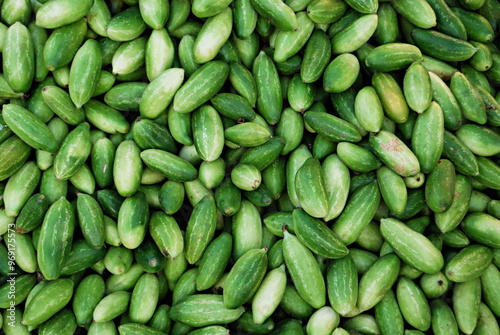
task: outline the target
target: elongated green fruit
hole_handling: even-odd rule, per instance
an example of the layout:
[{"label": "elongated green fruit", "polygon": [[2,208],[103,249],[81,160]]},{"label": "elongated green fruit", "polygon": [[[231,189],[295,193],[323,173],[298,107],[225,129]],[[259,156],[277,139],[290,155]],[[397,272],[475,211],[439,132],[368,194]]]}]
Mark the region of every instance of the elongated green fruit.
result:
[{"label": "elongated green fruit", "polygon": [[406,0],[396,0],[393,4],[394,9],[402,16],[416,26],[423,29],[429,29],[436,26],[436,15],[434,11],[430,5],[426,1],[422,0],[414,1],[414,2]]},{"label": "elongated green fruit", "polygon": [[258,18],[258,14],[252,5],[251,0],[238,0],[234,2],[234,28],[236,36],[241,39],[245,39],[249,37],[255,29],[257,24]]},{"label": "elongated green fruit", "polygon": [[102,299],[99,302],[95,308],[93,314],[93,320],[96,322],[107,322],[112,320],[116,317],[124,313],[127,309],[129,304],[131,293],[124,291],[116,291],[107,295]]},{"label": "elongated green fruit", "polygon": [[443,212],[449,209],[453,201],[454,196],[456,175],[455,170],[452,163],[446,159],[442,159],[437,162],[437,166],[432,171],[427,178],[425,188],[425,194],[426,202],[432,211],[439,213]]},{"label": "elongated green fruit", "polygon": [[382,333],[387,334],[403,334],[404,330],[404,320],[402,315],[393,290],[389,290],[384,297],[375,307],[375,316],[376,322],[378,326]]},{"label": "elongated green fruit", "polygon": [[356,127],[347,121],[330,114],[321,112],[309,111],[304,114],[304,120],[308,126],[315,130],[318,134],[323,135],[335,142],[345,141],[350,142],[359,142],[361,139],[361,135]]},{"label": "elongated green fruit", "polygon": [[124,273],[132,266],[133,256],[132,251],[122,246],[117,247],[113,247],[109,248],[103,260],[104,265],[107,270],[114,275],[120,275]]},{"label": "elongated green fruit", "polygon": [[475,177],[478,181],[484,185],[497,190],[500,189],[500,183],[498,179],[498,175],[500,168],[500,166],[489,159],[485,157],[477,156],[476,157],[479,169],[479,174]]},{"label": "elongated green fruit", "polygon": [[486,89],[476,84],[473,84],[479,94],[482,98],[487,108],[486,110],[489,123],[494,126],[500,126],[500,112],[498,112],[500,109],[500,105]]},{"label": "elongated green fruit", "polygon": [[185,77],[189,77],[197,70],[202,66],[198,64],[194,61],[193,47],[194,45],[195,37],[191,35],[186,35],[182,37],[182,38],[179,44],[179,60],[182,67],[185,71]]},{"label": "elongated green fruit", "polygon": [[292,109],[298,112],[302,112],[309,109],[313,105],[314,101],[314,91],[312,85],[305,83],[301,80],[299,75],[293,77],[291,81],[288,84],[286,95]]},{"label": "elongated green fruit", "polygon": [[90,131],[90,127],[88,123],[81,123],[72,131],[65,138],[54,160],[54,174],[58,180],[66,180],[72,177],[77,172],[87,159],[91,152]]},{"label": "elongated green fruit", "polygon": [[50,85],[43,87],[42,92],[43,100],[47,106],[65,122],[71,125],[77,125],[85,120],[85,114],[82,109],[78,109],[72,101],[68,93],[60,87],[52,85]]},{"label": "elongated green fruit", "polygon": [[130,130],[130,126],[128,122],[125,118],[123,114],[116,110],[97,100],[91,99],[84,106],[85,116],[88,121],[96,127],[105,132],[111,134],[121,133],[125,134]]},{"label": "elongated green fruit", "polygon": [[140,277],[144,272],[143,268],[137,263],[135,263],[130,266],[129,270],[120,275],[111,275],[106,281],[106,293],[110,293],[119,291],[124,290],[132,290],[135,284]]},{"label": "elongated green fruit", "polygon": [[74,283],[71,279],[65,278],[54,280],[48,283],[37,293],[26,307],[21,321],[23,325],[35,327],[46,321],[64,307],[70,300],[73,294]]},{"label": "elongated green fruit", "polygon": [[349,252],[345,246],[335,234],[321,221],[313,218],[302,210],[297,209],[293,211],[293,225],[296,236],[302,243],[317,254],[321,255],[324,257],[335,259],[344,257]]},{"label": "elongated green fruit", "polygon": [[229,74],[229,66],[225,63],[221,61],[212,61],[205,64],[196,71],[179,89],[176,93],[173,100],[173,110],[180,113],[189,113],[213,97],[221,88],[225,82]]},{"label": "elongated green fruit", "polygon": [[383,123],[384,117],[384,113],[382,104],[376,91],[372,86],[366,86],[357,93],[356,98],[354,104],[354,109],[356,117],[360,125],[368,132],[376,132],[380,131]]},{"label": "elongated green fruit", "polygon": [[431,102],[432,96],[431,84],[429,74],[423,65],[419,62],[414,62],[406,71],[404,78],[403,87],[405,97],[409,107],[413,110],[420,114],[424,112],[429,106]]},{"label": "elongated green fruit", "polygon": [[50,319],[39,327],[39,333],[44,334],[49,334],[53,333],[66,334],[74,333],[78,327],[76,323],[75,317],[72,311],[66,308],[57,313]]},{"label": "elongated green fruit", "polygon": [[113,177],[118,193],[122,196],[129,196],[134,194],[139,188],[142,172],[142,163],[140,157],[140,149],[134,141],[130,140],[124,140],[118,147],[115,153],[115,157],[113,165]]},{"label": "elongated green fruit", "polygon": [[149,218],[149,208],[144,193],[140,192],[136,192],[135,194],[127,198],[122,204],[119,210],[117,225],[117,229],[119,237],[125,247],[129,249],[136,249],[143,241],[147,232],[147,226]]},{"label": "elongated green fruit", "polygon": [[195,16],[200,18],[211,17],[218,14],[229,6],[230,1],[226,0],[218,2],[211,0],[195,0],[192,4],[192,11]]},{"label": "elongated green fruit", "polygon": [[403,213],[406,207],[407,199],[408,198],[407,189],[403,178],[393,171],[387,167],[384,166],[377,170],[377,180],[380,191],[383,199],[385,203],[393,213],[398,214]]},{"label": "elongated green fruit", "polygon": [[2,12],[1,16],[3,21],[7,23],[9,26],[13,24],[17,21],[27,25],[31,16],[31,7],[29,2],[23,1],[19,2],[11,1],[7,1],[2,4]]},{"label": "elongated green fruit", "polygon": [[237,213],[233,216],[232,223],[233,247],[232,253],[235,260],[239,259],[242,256],[248,251],[252,249],[257,249],[261,247],[263,241],[262,232],[262,221],[257,207],[247,200],[243,200]]},{"label": "elongated green fruit", "polygon": [[404,123],[408,118],[409,110],[401,88],[391,75],[377,71],[372,77],[372,84],[380,100],[386,116],[393,121],[397,123]]},{"label": "elongated green fruit", "polygon": [[464,117],[467,119],[480,124],[485,124],[487,120],[487,116],[485,106],[483,100],[478,92],[464,74],[457,72],[451,77],[450,87],[461,108]]},{"label": "elongated green fruit", "polygon": [[412,63],[422,59],[422,53],[419,48],[413,45],[404,43],[387,43],[373,49],[368,55],[365,62],[368,67],[378,71],[387,72],[407,68]]},{"label": "elongated green fruit", "polygon": [[475,334],[497,334],[500,332],[500,328],[497,319],[488,306],[484,303],[480,303],[479,308],[479,314],[476,327],[474,331]]},{"label": "elongated green fruit", "polygon": [[337,313],[329,306],[325,306],[318,310],[312,315],[307,324],[307,328],[308,333],[325,334],[329,334],[339,325],[340,319]]},{"label": "elongated green fruit", "polygon": [[441,108],[443,113],[444,120],[444,124],[447,130],[454,130],[458,128],[462,124],[463,118],[460,106],[452,92],[446,83],[437,75],[435,73],[429,72],[429,76],[430,76],[433,95],[432,96],[433,100],[437,102]]},{"label": "elongated green fruit", "polygon": [[85,277],[80,283],[76,289],[75,292],[72,305],[74,314],[75,314],[77,324],[81,326],[89,326],[92,320],[93,310],[104,296],[105,292],[105,284],[103,278],[96,274],[93,274]]},{"label": "elongated green fruit", "polygon": [[464,25],[460,19],[450,8],[446,1],[442,0],[432,0],[427,1],[434,11],[437,19],[436,29],[444,33],[449,35],[463,40],[467,40],[467,32]]},{"label": "elongated green fruit", "polygon": [[181,207],[183,202],[185,193],[183,184],[178,182],[172,181],[167,181],[161,188],[159,197],[160,205],[167,215],[171,215],[178,211]]},{"label": "elongated green fruit", "polygon": [[83,19],[61,27],[54,30],[49,36],[43,51],[43,56],[45,64],[48,70],[53,71],[61,68],[67,65],[69,65],[84,40],[87,29],[87,20]]},{"label": "elongated green fruit", "polygon": [[204,251],[213,238],[215,232],[217,220],[217,215],[215,201],[212,196],[204,196],[194,208],[190,218],[186,229],[185,246],[185,253],[187,261],[191,264],[196,263],[202,256]]},{"label": "elongated green fruit", "polygon": [[413,176],[420,172],[420,165],[418,160],[414,153],[395,135],[385,130],[381,130],[380,132],[371,135],[369,141],[379,159],[387,166],[403,177]]},{"label": "elongated green fruit", "polygon": [[97,34],[104,37],[107,37],[107,32],[106,30],[108,25],[111,20],[111,13],[109,8],[107,4],[102,0],[94,1],[92,6],[89,10],[87,16],[88,23],[91,29]]},{"label": "elongated green fruit", "polygon": [[88,194],[93,194],[95,190],[95,179],[89,167],[85,163],[69,180],[78,191],[87,193]]},{"label": "elongated green fruit", "polygon": [[147,25],[148,24],[151,28],[158,30],[162,28],[166,23],[169,16],[171,12],[170,9],[171,7],[169,2],[161,0],[147,0],[139,2],[139,7],[141,15]]},{"label": "elongated green fruit", "polygon": [[22,140],[31,147],[53,153],[57,150],[59,146],[54,136],[47,126],[37,117],[32,113],[23,107],[11,104],[7,104],[3,106],[2,115],[3,118],[8,127]]},{"label": "elongated green fruit", "polygon": [[79,223],[80,227],[85,238],[89,245],[96,249],[100,249],[104,245],[105,233],[104,215],[101,208],[98,203],[93,197],[83,193],[79,193],[77,200],[77,208]]},{"label": "elongated green fruit", "polygon": [[498,269],[494,264],[490,264],[486,270],[480,278],[481,280],[482,293],[486,303],[494,314],[498,315],[500,311],[500,306],[498,298],[498,294],[496,290],[496,286],[498,285],[500,278],[500,273]]},{"label": "elongated green fruit", "polygon": [[198,110],[193,113],[192,124],[193,122],[193,139],[197,152],[201,159],[208,163],[217,160],[222,153],[224,145],[224,130],[221,118],[215,109],[208,105],[203,105]]},{"label": "elongated green fruit", "polygon": [[135,5],[128,8],[120,12],[114,16],[112,18],[108,25],[107,29],[108,37],[113,40],[123,42],[132,40],[138,37],[143,33],[147,26],[142,18],[139,7]]},{"label": "elongated green fruit", "polygon": [[195,294],[188,297],[172,307],[170,310],[170,316],[172,320],[185,324],[192,327],[201,327],[220,324],[230,323],[236,321],[244,312],[244,307],[240,307],[235,309],[229,309],[224,306],[223,296],[211,294]]},{"label": "elongated green fruit", "polygon": [[295,14],[292,8],[286,5],[283,1],[271,0],[251,0],[252,4],[254,8],[261,16],[270,20],[274,25],[280,29],[287,30],[293,30],[297,29],[299,25]]},{"label": "elongated green fruit", "polygon": [[238,260],[232,268],[225,282],[223,294],[224,302],[224,306],[231,309],[238,308],[251,298],[257,290],[265,275],[267,268],[267,249],[253,249],[248,251],[242,256]]},{"label": "elongated green fruit", "polygon": [[400,265],[400,260],[395,254],[391,253],[379,258],[362,276],[359,283],[357,306],[361,312],[371,308],[381,301],[385,294],[388,292],[395,282],[399,273]]},{"label": "elongated green fruit", "polygon": [[[443,267],[444,263],[443,257],[440,251],[423,235],[409,228],[400,221],[396,219],[389,218],[381,220],[381,232],[383,237],[393,248],[398,256],[408,264],[423,272],[432,274],[437,272]],[[406,242],[411,240],[411,243]]]},{"label": "elongated green fruit", "polygon": [[302,298],[314,308],[319,308],[325,305],[326,299],[326,286],[317,262],[312,253],[293,235],[286,231],[284,232],[283,253],[285,263],[292,278],[294,285]]},{"label": "elongated green fruit", "polygon": [[230,67],[229,80],[236,91],[248,101],[252,107],[255,107],[257,98],[257,91],[256,84],[251,72],[244,65],[234,62],[230,62]]},{"label": "elongated green fruit", "polygon": [[155,212],[151,217],[149,228],[150,233],[161,252],[166,257],[174,259],[178,257],[184,250],[184,239],[181,233],[181,231],[174,217],[172,217],[160,212]]},{"label": "elongated green fruit", "polygon": [[268,317],[271,316],[281,301],[285,291],[286,285],[286,279],[285,266],[281,265],[280,267],[270,271],[263,280],[252,301],[252,307],[253,321],[257,324],[263,324]]},{"label": "elongated green fruit", "polygon": [[456,317],[459,329],[467,334],[472,333],[477,324],[479,311],[479,305],[481,301],[481,283],[479,278],[474,279],[463,282],[455,284],[452,297],[453,299],[453,311]]},{"label": "elongated green fruit", "polygon": [[153,30],[146,44],[145,51],[145,59],[146,75],[149,80],[152,81],[162,74],[164,71],[173,67],[174,57],[175,53],[174,44],[170,36],[165,28],[158,30]]},{"label": "elongated green fruit", "polygon": [[187,161],[169,152],[157,149],[149,149],[141,152],[140,156],[144,163],[149,167],[159,171],[172,180],[182,182],[192,181],[196,179],[197,175],[197,170]]},{"label": "elongated green fruit", "polygon": [[41,175],[40,171],[34,162],[30,161],[23,165],[16,173],[11,176],[5,186],[3,197],[5,210],[5,214],[10,217],[17,217],[24,206],[36,188],[40,180]]},{"label": "elongated green fruit", "polygon": [[478,13],[466,10],[459,8],[453,7],[452,10],[457,17],[461,20],[467,32],[469,39],[482,43],[489,43],[494,39],[495,33],[491,25],[486,18]]},{"label": "elongated green fruit", "polygon": [[476,125],[472,124],[466,124],[459,128],[456,133],[457,137],[475,154],[481,156],[486,156],[486,157],[495,155],[500,152],[500,138],[498,134],[493,131],[489,128]]},{"label": "elongated green fruit", "polygon": [[457,171],[466,175],[473,176],[477,176],[479,173],[479,168],[477,160],[474,154],[470,150],[463,142],[450,132],[446,131],[444,133],[444,138],[443,155],[450,159],[454,164]]},{"label": "elongated green fruit", "polygon": [[146,273],[140,277],[133,290],[130,301],[129,313],[131,321],[144,324],[148,322],[154,314],[159,298],[159,280],[154,274]]},{"label": "elongated green fruit", "polygon": [[84,192],[88,194],[93,194],[95,190],[95,179],[89,167],[85,163],[69,180],[78,191]]},{"label": "elongated green fruit", "polygon": [[349,253],[347,256],[333,261],[331,265],[328,269],[326,275],[327,290],[329,301],[333,309],[340,315],[344,316],[356,308],[356,305],[358,297],[358,273],[353,259]]},{"label": "elongated green fruit", "polygon": [[472,184],[470,178],[457,173],[455,181],[453,200],[448,210],[440,213],[435,213],[435,222],[438,228],[444,233],[452,231],[455,228],[461,223],[466,214],[468,209],[472,191]]},{"label": "elongated green fruit", "polygon": [[431,172],[435,168],[443,150],[444,140],[444,117],[441,107],[436,102],[432,102],[424,112],[418,116],[413,129],[412,142],[413,151],[417,157],[420,164],[421,171],[427,173]]},{"label": "elongated green fruit", "polygon": [[374,34],[374,39],[380,44],[385,44],[395,42],[399,33],[399,28],[397,20],[397,14],[393,7],[386,4],[381,4],[377,10],[378,18],[378,25],[376,30]]},{"label": "elongated green fruit", "polygon": [[334,36],[332,40],[332,50],[334,54],[338,54],[352,52],[356,50],[368,41],[374,33],[377,27],[378,17],[376,14],[368,14],[360,17],[350,24],[344,29]]},{"label": "elongated green fruit", "polygon": [[204,252],[199,264],[199,270],[196,279],[196,290],[201,291],[205,290],[216,284],[223,275],[231,256],[232,247],[233,243],[233,239],[231,235],[227,233],[223,233],[213,240]]},{"label": "elongated green fruit", "polygon": [[105,256],[106,250],[103,248],[99,249],[95,249],[90,246],[85,240],[81,239],[74,242],[73,246],[67,258],[61,271],[62,276],[72,275],[89,267],[99,262],[104,265],[102,261]]},{"label": "elongated green fruit", "polygon": [[255,80],[257,91],[257,109],[270,125],[275,124],[279,121],[282,112],[283,98],[282,96],[281,85],[276,67],[272,60],[266,55],[264,51],[261,51],[255,59],[252,69],[252,73]]},{"label": "elongated green fruit", "polygon": [[339,217],[332,226],[332,229],[344,244],[348,245],[354,242],[373,218],[380,201],[380,193],[376,183],[370,183],[362,187],[361,187],[354,192],[349,199],[346,206]]},{"label": "elongated green fruit", "polygon": [[413,40],[416,46],[429,56],[445,61],[463,61],[469,59],[476,53],[477,49],[467,42],[433,30],[414,29],[411,34]]},{"label": "elongated green fruit", "polygon": [[26,203],[16,219],[16,232],[20,234],[24,234],[33,230],[39,226],[42,222],[49,205],[47,198],[41,193],[37,193],[30,197]]},{"label": "elongated green fruit", "polygon": [[378,1],[374,0],[364,0],[362,1],[358,0],[347,0],[346,3],[351,7],[358,12],[365,14],[377,13],[378,5],[379,5]]},{"label": "elongated green fruit", "polygon": [[250,121],[254,119],[256,114],[247,99],[242,96],[236,94],[230,93],[219,93],[210,100],[212,104],[218,112],[225,116],[237,121],[242,118],[247,121]]},{"label": "elongated green fruit", "polygon": [[231,8],[227,7],[219,13],[208,18],[196,38],[193,51],[194,55],[194,60],[199,64],[203,64],[214,59],[224,43],[227,41],[231,33],[232,29],[233,16]]},{"label": "elongated green fruit", "polygon": [[283,30],[279,32],[276,41],[275,51],[274,56],[274,60],[279,63],[286,61],[288,59],[294,55],[305,45],[312,33],[314,28],[314,24],[305,12],[301,12],[296,14],[297,19],[300,29],[291,31],[287,30]]},{"label": "elongated green fruit", "polygon": [[398,282],[396,290],[397,299],[402,313],[406,321],[411,325],[421,331],[427,331],[431,325],[431,312],[430,307],[422,290],[411,280],[405,277],[401,277]]},{"label": "elongated green fruit", "polygon": [[488,247],[480,245],[472,245],[460,250],[447,264],[444,272],[448,279],[454,282],[464,282],[478,277],[482,275],[492,260],[492,252]]},{"label": "elongated green fruit", "polygon": [[269,141],[272,135],[269,129],[262,125],[258,123],[254,122],[245,122],[225,129],[224,134],[225,139],[230,141],[238,145],[245,147],[254,147],[262,145]]},{"label": "elongated green fruit", "polygon": [[342,18],[346,12],[348,8],[344,2],[333,0],[317,0],[315,1],[311,1],[307,6],[307,13],[313,22],[319,24],[327,24],[332,23]]},{"label": "elongated green fruit", "polygon": [[[262,145],[246,150],[240,159],[240,163],[254,165],[258,169],[263,172],[272,165],[276,165],[280,155],[286,147],[286,144],[284,139],[280,137],[273,137],[266,143]],[[295,112],[291,111],[295,115],[299,115]],[[273,180],[273,182],[277,182],[277,180]]]},{"label": "elongated green fruit", "polygon": [[184,69],[177,68],[173,68],[167,70],[154,79],[147,87],[143,95],[139,106],[141,117],[149,118],[152,119],[158,117],[167,107],[173,99],[175,94],[181,86],[184,79],[185,71]]},{"label": "elongated green fruit", "polygon": [[111,184],[113,180],[113,170],[112,168],[114,160],[115,152],[115,147],[111,141],[107,138],[100,138],[93,144],[91,152],[91,163],[92,171],[97,183],[101,188],[105,188]]},{"label": "elongated green fruit", "polygon": [[3,61],[3,70],[6,80],[14,92],[25,92],[29,90],[33,80],[35,72],[35,62],[34,47],[32,38],[28,28],[19,22],[16,22],[7,29],[5,37],[2,55]]},{"label": "elongated green fruit", "polygon": [[462,228],[468,237],[481,244],[494,248],[499,248],[500,244],[500,235],[498,230],[500,227],[500,220],[496,218],[491,215],[484,213],[472,213],[467,216],[463,221]]},{"label": "elongated green fruit", "polygon": [[78,51],[73,59],[70,71],[69,84],[69,93],[72,100],[77,108],[81,108],[91,98],[97,84],[101,70],[102,64],[102,57],[98,42],[94,40],[87,40]]},{"label": "elongated green fruit", "polygon": [[323,173],[319,161],[315,158],[308,158],[298,170],[295,179],[295,189],[297,193],[300,204],[304,211],[313,217],[322,218],[326,216],[328,211],[328,198],[325,186]]},{"label": "elongated green fruit", "polygon": [[[16,277],[16,297],[12,297],[12,295],[10,292],[10,281],[0,287],[0,296],[1,308],[7,309],[11,306],[16,306],[25,300],[35,285],[36,283],[36,278],[31,274],[24,274]],[[22,246],[17,236],[16,238],[17,240],[16,242],[18,246]],[[27,242],[31,243],[31,239]]]},{"label": "elongated green fruit", "polygon": [[41,228],[37,248],[37,258],[41,273],[49,280],[57,279],[61,273],[62,267],[70,251],[73,238],[73,234],[75,226],[75,213],[70,203],[63,197],[50,206],[44,218]]},{"label": "elongated green fruit", "polygon": [[36,24],[47,29],[54,29],[77,21],[83,18],[93,5],[93,1],[85,0],[76,4],[74,2],[66,0],[59,0],[53,3],[47,2],[40,8],[36,14]]},{"label": "elongated green fruit", "polygon": [[325,221],[329,221],[339,216],[344,208],[348,198],[350,182],[350,177],[349,170],[345,164],[339,159],[337,155],[333,154],[325,158],[322,165],[325,178],[325,185],[329,200],[329,211],[327,215],[324,219]]},{"label": "elongated green fruit", "polygon": [[165,126],[151,120],[145,119],[141,119],[133,124],[132,133],[137,146],[143,150],[152,149],[159,149],[174,153],[178,152],[177,151],[176,145],[169,131]]},{"label": "elongated green fruit", "polygon": [[331,57],[331,44],[326,33],[320,30],[315,30],[308,40],[301,66],[300,73],[301,79],[306,83],[311,83],[316,81],[320,78],[327,66]]}]

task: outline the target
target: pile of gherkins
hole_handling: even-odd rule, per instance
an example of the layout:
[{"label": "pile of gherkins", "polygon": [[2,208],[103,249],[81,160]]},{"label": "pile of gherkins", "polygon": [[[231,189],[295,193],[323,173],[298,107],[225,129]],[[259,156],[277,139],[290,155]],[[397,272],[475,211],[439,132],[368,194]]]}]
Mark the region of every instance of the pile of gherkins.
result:
[{"label": "pile of gherkins", "polygon": [[491,0],[0,0],[0,48],[3,67],[0,80],[0,334],[78,335],[297,334],[322,335],[362,334],[373,335],[462,334],[499,335],[500,307],[500,2]]}]

